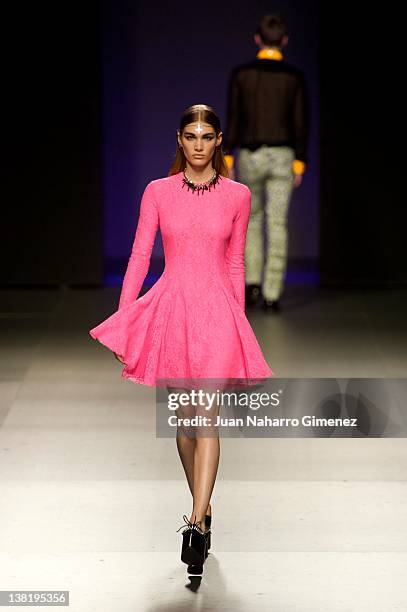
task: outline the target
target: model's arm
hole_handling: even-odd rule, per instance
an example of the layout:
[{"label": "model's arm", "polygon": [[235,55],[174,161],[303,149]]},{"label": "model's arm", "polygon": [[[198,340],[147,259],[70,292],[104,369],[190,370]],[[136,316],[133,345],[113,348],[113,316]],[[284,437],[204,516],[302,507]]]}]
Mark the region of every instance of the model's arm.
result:
[{"label": "model's arm", "polygon": [[296,161],[305,165],[307,162],[307,152],[309,123],[309,103],[306,83],[304,75],[300,75],[294,99],[293,110],[294,140],[295,156]]},{"label": "model's arm", "polygon": [[239,138],[239,127],[241,120],[241,111],[240,90],[237,75],[237,67],[231,71],[229,78],[227,94],[227,102],[226,106],[227,110],[226,117],[226,128],[222,145],[225,155],[232,157],[232,150],[237,146]]},{"label": "model's arm", "polygon": [[153,186],[149,182],[144,191],[141,201],[139,218],[131,253],[124,278],[119,303],[119,309],[130,304],[136,300],[148,271],[152,249],[159,224],[157,205],[154,196]]},{"label": "model's arm", "polygon": [[245,305],[245,262],[244,258],[246,237],[250,214],[251,204],[251,193],[248,187],[245,186],[243,197],[239,203],[239,206],[233,222],[233,227],[231,236],[226,255],[226,261],[228,272],[232,282],[236,299],[244,311]]}]

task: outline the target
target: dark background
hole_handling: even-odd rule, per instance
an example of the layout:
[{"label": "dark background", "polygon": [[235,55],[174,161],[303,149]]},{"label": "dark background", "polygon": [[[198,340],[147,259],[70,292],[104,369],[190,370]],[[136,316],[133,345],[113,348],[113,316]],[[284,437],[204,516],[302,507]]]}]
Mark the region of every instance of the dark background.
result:
[{"label": "dark background", "polygon": [[[398,15],[392,3],[386,5],[386,13],[374,13],[362,2],[345,11],[315,1],[267,2],[167,6],[149,2],[108,1],[39,6],[8,6],[5,16],[3,83],[5,87],[3,214],[1,249],[2,286],[86,286],[121,281],[136,228],[140,196],[148,180],[168,175],[176,144],[175,135],[180,114],[189,104],[202,103],[213,105],[224,121],[226,101],[226,80],[233,65],[253,59],[257,50],[251,38],[262,14],[281,11],[288,21],[290,40],[284,56],[303,70],[309,85],[312,115],[308,168],[301,187],[295,191],[289,214],[289,261],[315,262],[320,271],[322,285],[361,284],[396,285],[407,281],[405,204],[400,193],[403,182],[401,142],[403,129],[401,39],[397,34]],[[158,237],[153,256],[162,259],[161,241]]]}]

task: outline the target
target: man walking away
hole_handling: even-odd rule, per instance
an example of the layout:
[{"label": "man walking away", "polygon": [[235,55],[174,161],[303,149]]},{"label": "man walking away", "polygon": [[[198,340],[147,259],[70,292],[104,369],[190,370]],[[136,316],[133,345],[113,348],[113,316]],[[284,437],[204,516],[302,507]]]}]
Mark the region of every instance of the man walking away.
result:
[{"label": "man walking away", "polygon": [[[287,26],[279,15],[264,15],[260,21],[254,40],[259,49],[255,59],[233,69],[229,78],[226,128],[222,146],[231,174],[231,178],[235,178],[233,150],[238,147],[237,166],[239,180],[250,188],[252,195],[252,203],[247,235],[245,256],[246,278],[246,303],[253,306],[260,298],[265,311],[276,312],[281,308],[280,297],[284,288],[288,244],[287,219],[293,188],[300,186],[306,168],[309,124],[309,107],[307,89],[303,71],[284,60],[282,51],[288,41]],[[264,254],[263,226],[266,222],[267,248]]]}]

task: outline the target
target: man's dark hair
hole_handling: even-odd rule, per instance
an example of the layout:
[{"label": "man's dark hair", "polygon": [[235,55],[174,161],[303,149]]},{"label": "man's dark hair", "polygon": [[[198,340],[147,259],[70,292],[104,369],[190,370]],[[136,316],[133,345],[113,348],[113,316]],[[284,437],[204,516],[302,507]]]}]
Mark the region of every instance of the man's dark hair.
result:
[{"label": "man's dark hair", "polygon": [[275,14],[270,15],[264,15],[261,19],[256,32],[260,37],[263,43],[268,46],[277,46],[281,44],[282,39],[287,33],[287,27],[283,18]]}]

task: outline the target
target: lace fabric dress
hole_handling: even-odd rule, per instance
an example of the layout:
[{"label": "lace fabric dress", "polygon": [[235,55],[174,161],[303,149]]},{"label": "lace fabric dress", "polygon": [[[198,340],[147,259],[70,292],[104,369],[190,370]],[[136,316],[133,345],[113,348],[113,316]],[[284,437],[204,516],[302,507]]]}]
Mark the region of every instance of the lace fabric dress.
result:
[{"label": "lace fabric dress", "polygon": [[[154,180],[148,183],[142,196],[139,219],[119,301],[118,310],[88,332],[92,337],[123,358],[125,365],[121,376],[134,382],[150,386],[166,386],[175,379],[178,386],[189,389],[198,388],[202,379],[222,379],[224,388],[255,385],[273,375],[245,313],[245,283],[244,250],[251,203],[251,193],[247,186],[219,175],[217,184],[200,194],[184,188],[183,171],[171,176]],[[148,270],[157,229],[161,230],[165,259],[165,269],[155,284],[142,296],[138,297]]]}]

